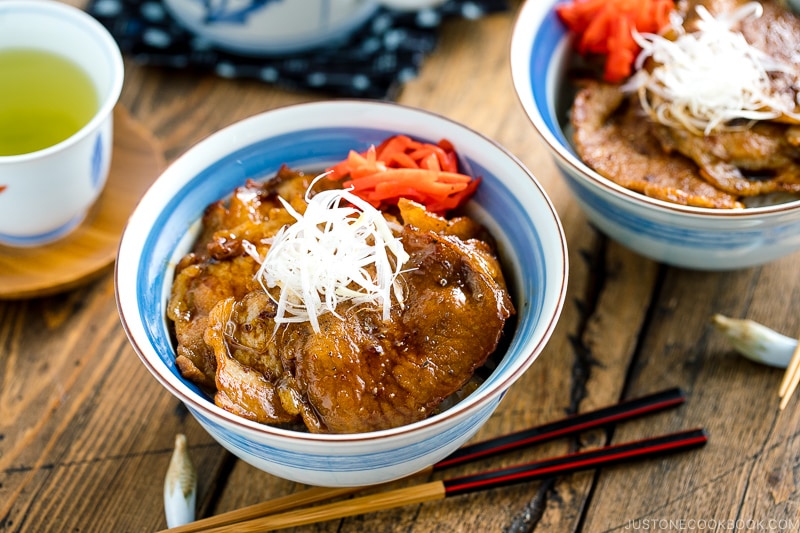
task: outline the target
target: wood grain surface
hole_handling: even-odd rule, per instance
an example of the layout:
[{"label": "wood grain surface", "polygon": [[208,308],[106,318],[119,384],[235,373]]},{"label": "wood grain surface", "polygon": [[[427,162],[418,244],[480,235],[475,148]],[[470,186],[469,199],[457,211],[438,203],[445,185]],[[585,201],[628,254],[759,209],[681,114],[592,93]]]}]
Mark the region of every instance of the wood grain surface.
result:
[{"label": "wood grain surface", "polygon": [[[681,386],[688,394],[686,405],[605,431],[599,430],[496,458],[490,465],[501,466],[702,425],[710,432],[710,444],[699,450],[663,458],[296,528],[296,532],[481,532],[732,531],[800,531],[799,397],[779,413],[777,391],[783,372],[744,360],[714,330],[709,319],[715,313],[756,320],[790,336],[800,335],[798,253],[762,267],[731,272],[707,273],[667,267],[641,257],[600,235],[580,212],[513,92],[507,54],[518,2],[511,2],[511,10],[474,21],[451,21],[444,25],[439,46],[427,59],[420,75],[405,86],[398,101],[443,114],[497,140],[531,169],[550,196],[562,220],[569,245],[570,275],[567,302],[555,333],[540,358],[513,388],[475,439],[483,439],[673,386]],[[198,517],[211,516],[306,488],[264,473],[229,455],[197,424],[184,407],[150,376],[128,343],[117,316],[111,271],[78,287],[45,297],[0,301],[0,532],[137,532],[164,529],[163,482],[177,432],[187,434],[190,455],[199,472]],[[256,113],[289,104],[322,99],[325,95],[284,91],[256,82],[228,80],[206,75],[142,67],[127,57],[121,103],[158,143],[167,164],[210,133]],[[448,470],[448,476],[470,473],[486,464]],[[413,482],[404,479],[392,485],[403,488]]]}]

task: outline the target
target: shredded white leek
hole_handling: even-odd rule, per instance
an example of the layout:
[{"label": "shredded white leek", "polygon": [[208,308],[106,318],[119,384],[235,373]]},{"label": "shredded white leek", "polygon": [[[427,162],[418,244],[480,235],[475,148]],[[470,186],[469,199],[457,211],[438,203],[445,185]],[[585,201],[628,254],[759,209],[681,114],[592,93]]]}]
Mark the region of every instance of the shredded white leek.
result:
[{"label": "shredded white leek", "polygon": [[274,237],[258,272],[257,277],[265,291],[272,296],[271,289],[278,288],[276,324],[309,321],[315,332],[320,332],[318,317],[326,312],[335,313],[339,303],[349,302],[355,305],[363,303],[376,303],[381,306],[384,320],[389,318],[392,293],[403,306],[402,292],[397,279],[403,266],[409,258],[399,238],[395,237],[387,221],[381,212],[346,189],[338,189],[322,191],[310,197],[310,192],[319,175],[306,192],[307,208],[302,216],[281,198],[283,205],[297,221],[291,225],[284,226]]},{"label": "shredded white leek", "polygon": [[[733,119],[745,119],[750,121],[775,119],[783,114],[792,115],[793,110],[770,96],[770,81],[768,73],[777,71],[792,72],[791,67],[781,63],[749,44],[741,33],[733,30],[735,25],[749,17],[760,17],[763,11],[761,3],[750,2],[730,13],[714,17],[702,6],[697,7],[698,20],[696,32],[686,33],[680,17],[674,12],[666,32],[673,31],[678,35],[674,41],[659,35],[634,33],[634,38],[642,48],[635,65],[637,72],[622,88],[627,91],[638,91],[643,108],[658,121],[669,126],[683,126],[698,134],[707,134],[716,129],[725,129]],[[642,68],[649,57],[657,65],[650,70]]]}]

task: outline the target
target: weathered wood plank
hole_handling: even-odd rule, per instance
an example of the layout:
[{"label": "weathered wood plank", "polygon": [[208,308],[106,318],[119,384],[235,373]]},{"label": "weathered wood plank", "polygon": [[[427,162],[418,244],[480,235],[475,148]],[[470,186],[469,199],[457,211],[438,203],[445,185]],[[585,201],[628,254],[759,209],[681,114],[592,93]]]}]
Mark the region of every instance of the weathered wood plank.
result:
[{"label": "weathered wood plank", "polygon": [[0,529],[15,531],[81,530],[110,531],[154,530],[163,523],[161,490],[176,431],[185,432],[193,446],[192,452],[210,475],[201,478],[201,487],[205,492],[214,483],[214,472],[221,469],[226,458],[215,442],[188,416],[188,412],[151,377],[129,345],[117,318],[110,274],[95,283],[60,296],[0,304],[0,315],[14,317],[15,326],[0,333],[2,352],[0,368],[0,402],[3,414],[0,424],[0,518]]},{"label": "weathered wood plank", "polygon": [[798,318],[791,304],[799,289],[785,280],[796,280],[797,254],[764,267],[726,273],[705,273],[676,269],[669,271],[638,356],[629,389],[633,391],[647,390],[659,384],[682,384],[689,394],[689,402],[671,417],[662,417],[653,422],[633,423],[615,432],[615,440],[687,427],[705,426],[711,437],[705,449],[651,463],[650,468],[616,468],[602,473],[586,520],[586,530],[605,531],[650,524],[657,520],[677,531],[668,521],[718,521],[723,529],[738,520],[750,521],[788,520],[791,527],[772,530],[799,531],[797,477],[798,461],[797,440],[800,414],[796,398],[784,412],[778,413],[777,390],[783,371],[759,365],[740,357],[710,324],[711,314],[718,313],[760,320],[777,329],[789,332],[798,330]]}]

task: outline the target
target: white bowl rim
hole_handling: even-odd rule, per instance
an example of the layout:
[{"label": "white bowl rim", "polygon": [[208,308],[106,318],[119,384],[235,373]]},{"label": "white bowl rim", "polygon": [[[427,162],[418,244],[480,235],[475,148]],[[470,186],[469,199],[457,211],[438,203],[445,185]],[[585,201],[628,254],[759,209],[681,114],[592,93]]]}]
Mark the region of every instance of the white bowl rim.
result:
[{"label": "white bowl rim", "polygon": [[545,17],[555,5],[567,0],[525,0],[518,12],[513,25],[510,49],[510,58],[513,84],[518,98],[534,128],[547,145],[550,151],[564,164],[572,168],[574,174],[584,178],[590,183],[627,202],[666,213],[676,213],[698,218],[731,219],[751,219],[778,216],[800,209],[800,199],[772,205],[751,207],[740,209],[719,209],[688,206],[652,198],[626,188],[601,175],[592,169],[550,133],[534,101],[530,85],[530,76],[529,61],[532,44]]},{"label": "white bowl rim", "polygon": [[[335,100],[314,101],[280,106],[233,123],[215,132],[192,146],[169,165],[145,194],[131,216],[131,221],[163,177],[179,173],[193,154],[201,152],[207,143],[220,137],[232,135],[247,123],[262,120],[267,116],[272,118],[299,108],[319,108],[318,113],[330,106],[379,106],[400,109],[449,124],[480,140],[504,156],[528,178],[547,208],[548,218],[558,232],[557,240],[561,254],[557,259],[561,271],[554,271],[554,277],[560,284],[551,314],[542,319],[547,321],[542,327],[541,337],[521,356],[525,362],[519,365],[492,388],[484,390],[481,395],[471,394],[446,411],[411,424],[378,431],[350,434],[321,434],[283,429],[249,420],[216,406],[212,399],[195,397],[194,392],[187,393],[181,386],[188,388],[183,382],[150,360],[151,346],[140,347],[133,332],[135,328],[126,320],[124,312],[125,303],[121,298],[119,278],[121,271],[129,268],[119,260],[115,262],[115,292],[119,317],[131,345],[150,372],[165,388],[181,401],[190,405],[217,423],[233,426],[255,435],[266,436],[289,445],[300,442],[310,445],[330,443],[359,443],[409,438],[410,435],[432,431],[433,427],[450,427],[502,394],[528,370],[547,344],[557,324],[566,298],[568,279],[568,254],[566,238],[559,218],[550,198],[530,170],[514,155],[494,140],[468,126],[435,112],[390,101],[344,98]],[[126,228],[120,241],[118,256],[125,246]]]}]

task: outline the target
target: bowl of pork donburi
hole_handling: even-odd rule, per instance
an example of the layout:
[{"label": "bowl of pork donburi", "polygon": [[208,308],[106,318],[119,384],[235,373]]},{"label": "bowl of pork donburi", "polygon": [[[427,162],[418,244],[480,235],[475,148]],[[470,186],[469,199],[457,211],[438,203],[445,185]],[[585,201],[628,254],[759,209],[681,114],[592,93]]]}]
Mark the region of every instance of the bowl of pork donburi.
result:
[{"label": "bowl of pork donburi", "polygon": [[132,215],[121,239],[115,275],[118,309],[130,342],[146,367],[223,447],[260,469],[291,480],[316,485],[356,487],[408,476],[445,458],[474,435],[495,410],[507,390],[526,372],[545,347],[560,314],[567,285],[567,252],[559,217],[535,177],[505,149],[473,130],[429,112],[389,103],[344,100],[288,106],[246,119],[209,136],[179,158],[155,181]]},{"label": "bowl of pork donburi", "polygon": [[556,0],[530,0],[522,6],[514,30],[511,47],[512,76],[516,92],[532,124],[549,149],[580,207],[594,226],[618,242],[646,256],[676,266],[707,270],[727,270],[763,264],[800,250],[800,70],[800,17],[785,4],[777,1],[707,0]]}]

